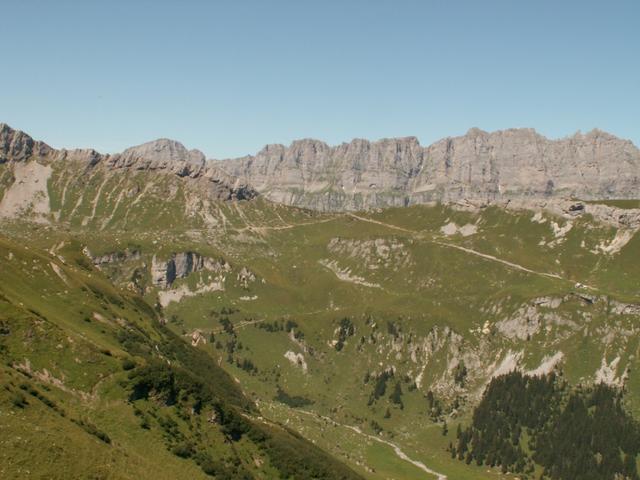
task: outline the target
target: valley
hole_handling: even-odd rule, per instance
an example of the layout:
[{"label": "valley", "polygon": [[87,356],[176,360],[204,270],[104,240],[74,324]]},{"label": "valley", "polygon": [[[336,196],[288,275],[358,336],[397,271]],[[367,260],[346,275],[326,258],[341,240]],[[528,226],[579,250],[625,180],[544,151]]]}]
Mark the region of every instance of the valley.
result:
[{"label": "valley", "polygon": [[[3,373],[0,420],[5,436],[0,474],[18,478],[27,471],[43,474],[55,467],[57,479],[83,475],[101,478],[283,478],[452,479],[539,478],[544,469],[537,464],[529,474],[458,460],[449,453],[458,429],[470,425],[488,384],[514,371],[530,377],[555,374],[570,386],[604,384],[624,392],[624,408],[637,418],[640,413],[639,337],[640,297],[640,211],[632,200],[566,198],[433,202],[354,211],[350,208],[314,210],[272,202],[244,179],[176,143],[161,141],[107,157],[92,151],[58,151],[4,126],[0,172],[1,223],[0,346]],[[76,451],[83,452],[81,461],[70,462]]]}]

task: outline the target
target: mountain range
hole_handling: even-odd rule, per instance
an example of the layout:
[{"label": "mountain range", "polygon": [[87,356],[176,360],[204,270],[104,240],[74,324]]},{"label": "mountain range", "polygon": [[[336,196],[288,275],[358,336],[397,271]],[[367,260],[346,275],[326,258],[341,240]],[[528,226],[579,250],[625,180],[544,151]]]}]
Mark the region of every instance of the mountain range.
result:
[{"label": "mountain range", "polygon": [[99,164],[105,168],[162,171],[196,179],[206,179],[217,187],[211,192],[215,198],[250,198],[258,193],[275,202],[323,211],[352,211],[438,202],[448,203],[463,202],[482,204],[520,200],[541,200],[553,198],[600,199],[637,199],[640,183],[640,150],[631,142],[598,130],[557,140],[549,140],[532,129],[512,129],[488,133],[474,127],[461,137],[450,137],[423,148],[415,137],[384,139],[374,142],[358,139],[334,147],[313,139],[296,140],[288,147],[278,144],[268,145],[255,155],[219,161],[209,160],[198,150],[188,150],[177,141],[161,139],[130,148],[120,154],[102,155],[92,150],[55,150],[21,132],[0,123],[0,161],[25,159],[32,155],[83,161],[91,168]]}]

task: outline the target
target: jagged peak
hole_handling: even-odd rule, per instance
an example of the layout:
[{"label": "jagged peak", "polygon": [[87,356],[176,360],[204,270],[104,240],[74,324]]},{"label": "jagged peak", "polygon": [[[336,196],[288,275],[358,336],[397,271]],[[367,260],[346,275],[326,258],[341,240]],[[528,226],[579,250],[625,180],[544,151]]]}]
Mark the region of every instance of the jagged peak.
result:
[{"label": "jagged peak", "polygon": [[507,136],[518,137],[526,137],[541,138],[547,140],[549,140],[536,130],[536,129],[528,127],[522,127],[502,129],[491,131],[487,131],[476,127],[472,127],[463,135],[457,138],[474,137],[472,138],[479,137],[487,138],[494,137],[503,137]]},{"label": "jagged peak", "polygon": [[10,139],[17,138],[21,138],[25,141],[30,141],[35,143],[35,140],[31,136],[24,132],[20,130],[15,129],[5,123],[0,123],[0,134],[2,134],[2,138],[4,142]]},{"label": "jagged peak", "polygon": [[485,136],[489,134],[488,132],[477,127],[472,127],[468,129],[468,131],[463,135],[469,137],[474,136],[472,137],[479,136]]},{"label": "jagged peak", "polygon": [[22,131],[11,128],[7,123],[0,123],[0,162],[11,160],[22,161],[34,156],[45,156],[54,150],[43,142],[36,141],[30,136]]}]

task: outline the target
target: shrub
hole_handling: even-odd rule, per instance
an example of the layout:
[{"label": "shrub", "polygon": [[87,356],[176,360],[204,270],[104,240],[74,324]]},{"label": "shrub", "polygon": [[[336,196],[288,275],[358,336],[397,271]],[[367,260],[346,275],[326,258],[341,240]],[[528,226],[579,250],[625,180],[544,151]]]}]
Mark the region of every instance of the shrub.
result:
[{"label": "shrub", "polygon": [[183,441],[178,443],[172,447],[171,452],[175,455],[182,458],[190,458],[194,452],[194,448],[192,443],[188,441]]},{"label": "shrub", "polygon": [[18,408],[24,408],[28,403],[24,395],[18,392],[16,392],[11,396],[11,401],[14,406]]},{"label": "shrub", "polygon": [[137,366],[136,365],[135,361],[130,358],[126,358],[122,360],[122,368],[123,370],[128,371],[133,369]]}]

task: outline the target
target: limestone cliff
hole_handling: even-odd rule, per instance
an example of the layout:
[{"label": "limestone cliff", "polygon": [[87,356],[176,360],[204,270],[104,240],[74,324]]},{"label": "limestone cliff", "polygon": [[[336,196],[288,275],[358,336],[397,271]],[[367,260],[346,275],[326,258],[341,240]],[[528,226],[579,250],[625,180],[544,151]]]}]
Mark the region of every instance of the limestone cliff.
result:
[{"label": "limestone cliff", "polygon": [[337,210],[353,210],[424,203],[433,201],[454,202],[465,200],[485,202],[513,199],[540,199],[558,197],[575,197],[583,199],[638,198],[640,183],[640,151],[630,142],[598,130],[558,140],[549,140],[531,129],[512,129],[490,133],[473,128],[463,136],[443,139],[423,148],[415,137],[388,139],[372,142],[359,139],[333,147],[319,141],[307,139],[293,142],[290,146],[268,145],[256,155],[221,161],[220,165],[231,175],[253,186],[268,198],[281,203],[328,211]]}]

